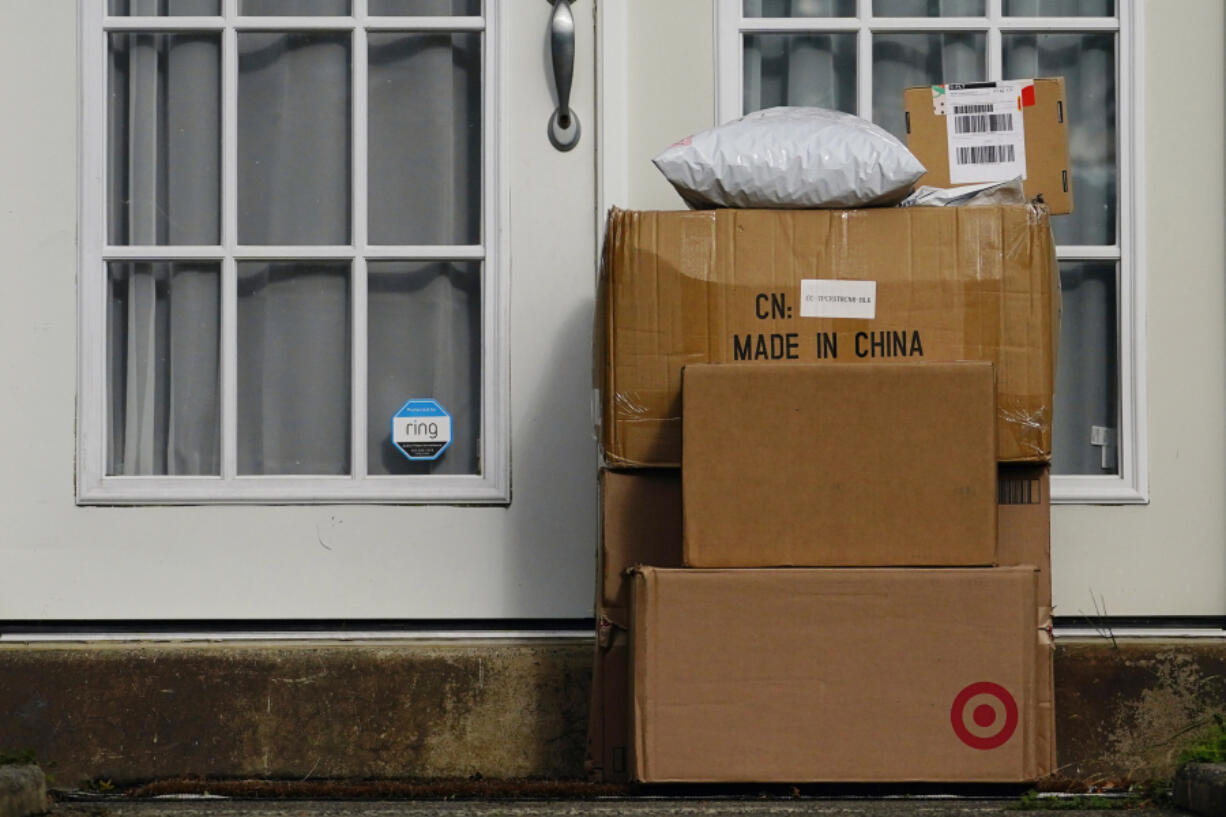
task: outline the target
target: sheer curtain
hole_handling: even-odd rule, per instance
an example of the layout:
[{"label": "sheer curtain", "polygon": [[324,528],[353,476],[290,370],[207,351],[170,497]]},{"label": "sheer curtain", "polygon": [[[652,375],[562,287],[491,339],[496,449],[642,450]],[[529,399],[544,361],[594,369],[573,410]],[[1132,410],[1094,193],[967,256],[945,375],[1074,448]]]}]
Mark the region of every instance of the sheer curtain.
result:
[{"label": "sheer curtain", "polygon": [[[854,113],[856,101],[855,64],[855,34],[833,33],[829,34],[768,34],[746,35],[744,39],[744,112],[748,112],[781,105],[822,107]],[[820,17],[854,13],[854,3],[849,13],[845,0],[745,0],[744,11],[747,16]]]},{"label": "sheer curtain", "polygon": [[[479,473],[481,342],[481,264],[464,262],[432,261],[415,263],[383,262],[369,264],[369,290],[367,455],[370,473]],[[382,244],[464,245],[481,243],[481,129],[480,36],[475,34],[417,34],[389,33],[370,36],[370,241]],[[453,443],[441,459],[432,462],[412,463],[395,450],[389,434],[390,417],[408,398],[436,398],[453,416]],[[454,4],[448,0],[430,0],[432,13],[449,14]]]},{"label": "sheer curtain", "polygon": [[[349,262],[312,258],[304,248],[272,261],[238,260],[237,368],[238,473],[341,475],[350,471],[351,438],[352,270]],[[239,32],[237,237],[243,246],[348,246],[352,240],[351,39],[347,32]],[[379,262],[369,263],[367,452],[371,473],[473,473],[479,470],[482,265],[478,262]],[[441,33],[370,35],[369,110],[369,241],[382,244],[443,246],[481,243],[481,35]],[[110,268],[108,375],[111,411],[110,474],[219,474],[219,263],[172,263],[113,263]],[[111,48],[109,234],[112,245],[186,244],[216,246],[220,239],[220,57],[218,35],[114,34]],[[390,417],[403,401],[434,396],[453,414],[454,442],[438,463],[411,464],[390,447]],[[469,2],[413,0],[414,13],[445,14],[472,8]],[[132,0],[132,14],[159,14],[158,0]]]},{"label": "sheer curtain", "polygon": [[[852,33],[776,34],[746,35],[744,46],[744,108],[746,112],[779,105],[804,105],[856,112],[856,35]],[[901,94],[907,86],[953,81],[974,81],[985,77],[986,36],[980,33],[875,33],[873,37],[873,119],[900,138],[905,138]],[[822,17],[855,13],[855,7],[840,0],[744,0],[747,16]],[[884,8],[879,2],[876,11],[897,16],[957,16],[982,13],[981,0],[893,0]]]},{"label": "sheer curtain", "polygon": [[[113,474],[219,474],[218,330],[219,268],[215,262],[181,262],[171,263],[111,263],[108,268],[111,296],[108,314],[110,440],[107,471]],[[109,139],[111,145],[108,238],[113,245],[213,245],[219,241],[219,190],[220,54],[217,35],[117,34],[111,36]]]}]

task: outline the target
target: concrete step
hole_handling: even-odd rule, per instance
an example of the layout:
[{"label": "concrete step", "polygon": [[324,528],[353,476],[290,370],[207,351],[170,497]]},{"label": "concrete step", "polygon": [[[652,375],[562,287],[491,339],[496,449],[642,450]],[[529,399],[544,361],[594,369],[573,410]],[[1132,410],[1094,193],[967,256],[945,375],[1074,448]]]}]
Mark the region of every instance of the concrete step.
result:
[{"label": "concrete step", "polygon": [[1206,817],[1221,817],[1226,814],[1226,764],[1208,763],[1192,763],[1186,765],[1177,773],[1173,789],[1174,798],[1178,805],[1194,814]]}]

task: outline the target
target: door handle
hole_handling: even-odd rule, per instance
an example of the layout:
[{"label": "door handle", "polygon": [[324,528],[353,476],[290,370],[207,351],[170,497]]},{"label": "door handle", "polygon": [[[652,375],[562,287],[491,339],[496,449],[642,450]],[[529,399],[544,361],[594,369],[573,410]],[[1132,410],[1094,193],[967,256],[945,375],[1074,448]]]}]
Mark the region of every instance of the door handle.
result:
[{"label": "door handle", "polygon": [[574,70],[575,48],[575,24],[570,0],[551,0],[553,7],[549,23],[549,39],[558,104],[550,117],[547,130],[550,142],[557,150],[565,152],[575,147],[580,138],[580,126],[578,118],[569,105]]}]

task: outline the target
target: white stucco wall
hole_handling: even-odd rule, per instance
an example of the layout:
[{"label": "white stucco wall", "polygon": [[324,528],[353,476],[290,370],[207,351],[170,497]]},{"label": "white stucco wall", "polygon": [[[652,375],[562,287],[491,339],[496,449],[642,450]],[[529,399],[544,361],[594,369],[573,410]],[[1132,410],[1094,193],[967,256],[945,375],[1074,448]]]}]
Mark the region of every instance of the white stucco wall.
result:
[{"label": "white stucco wall", "polygon": [[1218,0],[1191,0],[1177,4],[1150,1],[1144,14],[1146,231],[1148,410],[1150,505],[1135,507],[1060,507],[1053,510],[1053,581],[1058,613],[1066,615],[1095,611],[1090,595],[1101,596],[1112,615],[1221,615],[1226,612],[1226,386],[1226,244],[1223,237],[1226,220],[1226,64],[1226,13]]}]

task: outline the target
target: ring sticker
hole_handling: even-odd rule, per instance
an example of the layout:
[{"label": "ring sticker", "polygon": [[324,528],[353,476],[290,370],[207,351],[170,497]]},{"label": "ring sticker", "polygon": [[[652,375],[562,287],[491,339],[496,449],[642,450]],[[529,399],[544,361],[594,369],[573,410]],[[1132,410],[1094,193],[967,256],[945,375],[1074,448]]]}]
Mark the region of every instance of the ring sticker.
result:
[{"label": "ring sticker", "polygon": [[950,712],[951,724],[955,733],[962,742],[975,749],[988,750],[1000,747],[1012,737],[1018,725],[1018,708],[1014,697],[1002,686],[993,682],[981,681],[966,686],[955,697]]},{"label": "ring sticker", "polygon": [[450,444],[452,437],[451,416],[435,399],[409,399],[391,418],[392,439],[397,449],[411,461],[424,461],[437,460]]}]

